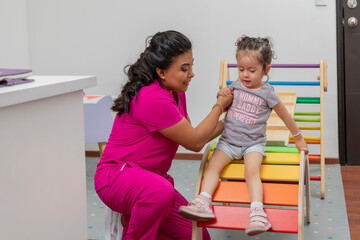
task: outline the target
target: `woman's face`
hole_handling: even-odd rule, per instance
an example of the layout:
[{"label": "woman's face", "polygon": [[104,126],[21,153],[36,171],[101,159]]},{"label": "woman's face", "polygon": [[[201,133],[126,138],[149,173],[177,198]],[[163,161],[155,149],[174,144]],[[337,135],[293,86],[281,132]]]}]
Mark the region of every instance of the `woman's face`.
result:
[{"label": "woman's face", "polygon": [[163,88],[168,91],[177,92],[185,92],[188,88],[190,82],[194,75],[192,67],[194,59],[193,60],[192,50],[188,50],[190,51],[184,53],[176,58],[174,62],[170,65],[168,69],[164,70],[158,68],[156,69],[162,83]]}]

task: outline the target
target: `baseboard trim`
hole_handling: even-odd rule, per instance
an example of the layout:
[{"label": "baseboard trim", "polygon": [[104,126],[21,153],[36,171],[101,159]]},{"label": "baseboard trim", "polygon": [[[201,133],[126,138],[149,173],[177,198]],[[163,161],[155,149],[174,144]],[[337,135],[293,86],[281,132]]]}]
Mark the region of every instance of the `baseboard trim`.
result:
[{"label": "baseboard trim", "polygon": [[87,151],[89,150],[85,151],[85,157],[100,157],[100,152],[98,151]]},{"label": "baseboard trim", "polygon": [[[325,164],[339,164],[339,158],[329,157],[325,157]],[[311,164],[318,164],[321,162],[318,160],[313,160],[308,162]]]},{"label": "baseboard trim", "polygon": [[[201,160],[203,155],[202,153],[176,153],[174,159],[189,160]],[[325,159],[325,164],[339,164],[339,158],[335,158],[330,157],[326,158]],[[86,151],[85,154],[86,157],[100,157],[100,155],[99,151]],[[319,161],[317,160],[312,160],[311,159],[310,164],[319,164]]]},{"label": "baseboard trim", "polygon": [[201,160],[203,155],[202,153],[176,153],[174,159],[191,160]]}]

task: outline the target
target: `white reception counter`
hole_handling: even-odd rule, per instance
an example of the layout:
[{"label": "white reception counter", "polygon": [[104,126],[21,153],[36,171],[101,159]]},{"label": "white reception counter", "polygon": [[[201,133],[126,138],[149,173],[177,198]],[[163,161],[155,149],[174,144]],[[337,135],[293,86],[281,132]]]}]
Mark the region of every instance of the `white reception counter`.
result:
[{"label": "white reception counter", "polygon": [[0,88],[0,239],[57,240],[87,240],[86,180],[84,134],[83,94],[82,90],[96,85],[96,76],[32,76],[35,81],[30,83]]}]

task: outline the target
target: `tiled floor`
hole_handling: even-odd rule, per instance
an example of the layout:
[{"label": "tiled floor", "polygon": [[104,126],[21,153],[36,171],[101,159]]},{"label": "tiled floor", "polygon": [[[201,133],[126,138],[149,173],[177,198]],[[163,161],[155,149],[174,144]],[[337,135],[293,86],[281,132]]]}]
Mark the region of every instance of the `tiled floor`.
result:
[{"label": "tiled floor", "polygon": [[[311,219],[311,223],[305,226],[305,240],[326,240],[330,239],[343,240],[350,240],[350,236],[348,223],[343,189],[341,177],[340,166],[336,164],[331,165],[326,165],[326,186],[325,199],[320,200],[320,182],[314,181],[311,182],[311,202],[312,206]],[[94,191],[93,178],[95,171],[98,158],[86,158],[87,165],[88,227],[88,239],[104,240],[104,205],[99,199]],[[174,160],[173,164],[169,172],[175,178],[175,187],[189,200],[193,199],[197,174],[200,161],[182,160]],[[297,234],[273,233],[269,232],[249,238],[243,231],[216,229],[209,229],[211,237],[216,240],[229,239],[254,240],[252,239],[275,240],[297,240]],[[316,176],[320,174],[320,170],[319,165],[311,165],[311,176]]]}]

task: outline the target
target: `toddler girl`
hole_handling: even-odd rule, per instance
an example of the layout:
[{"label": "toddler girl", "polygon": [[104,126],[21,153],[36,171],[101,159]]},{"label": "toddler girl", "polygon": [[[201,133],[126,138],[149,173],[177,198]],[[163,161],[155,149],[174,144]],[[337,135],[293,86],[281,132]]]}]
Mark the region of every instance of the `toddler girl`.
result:
[{"label": "toddler girl", "polygon": [[[268,230],[271,226],[263,207],[263,191],[259,171],[262,161],[265,156],[266,132],[266,123],[273,109],[282,120],[290,131],[294,137],[296,146],[299,151],[304,150],[306,155],[309,152],[307,146],[291,115],[290,115],[272,86],[267,83],[269,78],[268,74],[271,68],[271,61],[273,57],[273,52],[268,38],[255,38],[244,36],[236,42],[237,50],[236,55],[239,79],[231,84],[230,88],[224,88],[219,91],[218,95],[225,96],[233,94],[233,102],[227,112],[224,122],[224,129],[218,143],[205,171],[201,192],[188,206],[182,206],[178,209],[181,216],[192,220],[203,221],[207,221],[215,218],[212,208],[212,196],[217,187],[220,173],[224,167],[231,161],[235,159],[244,159],[245,169],[245,178],[248,188],[251,204],[251,210],[249,214],[249,224],[245,230],[246,234],[252,236]],[[268,76],[266,82],[262,80],[264,76]]]}]

